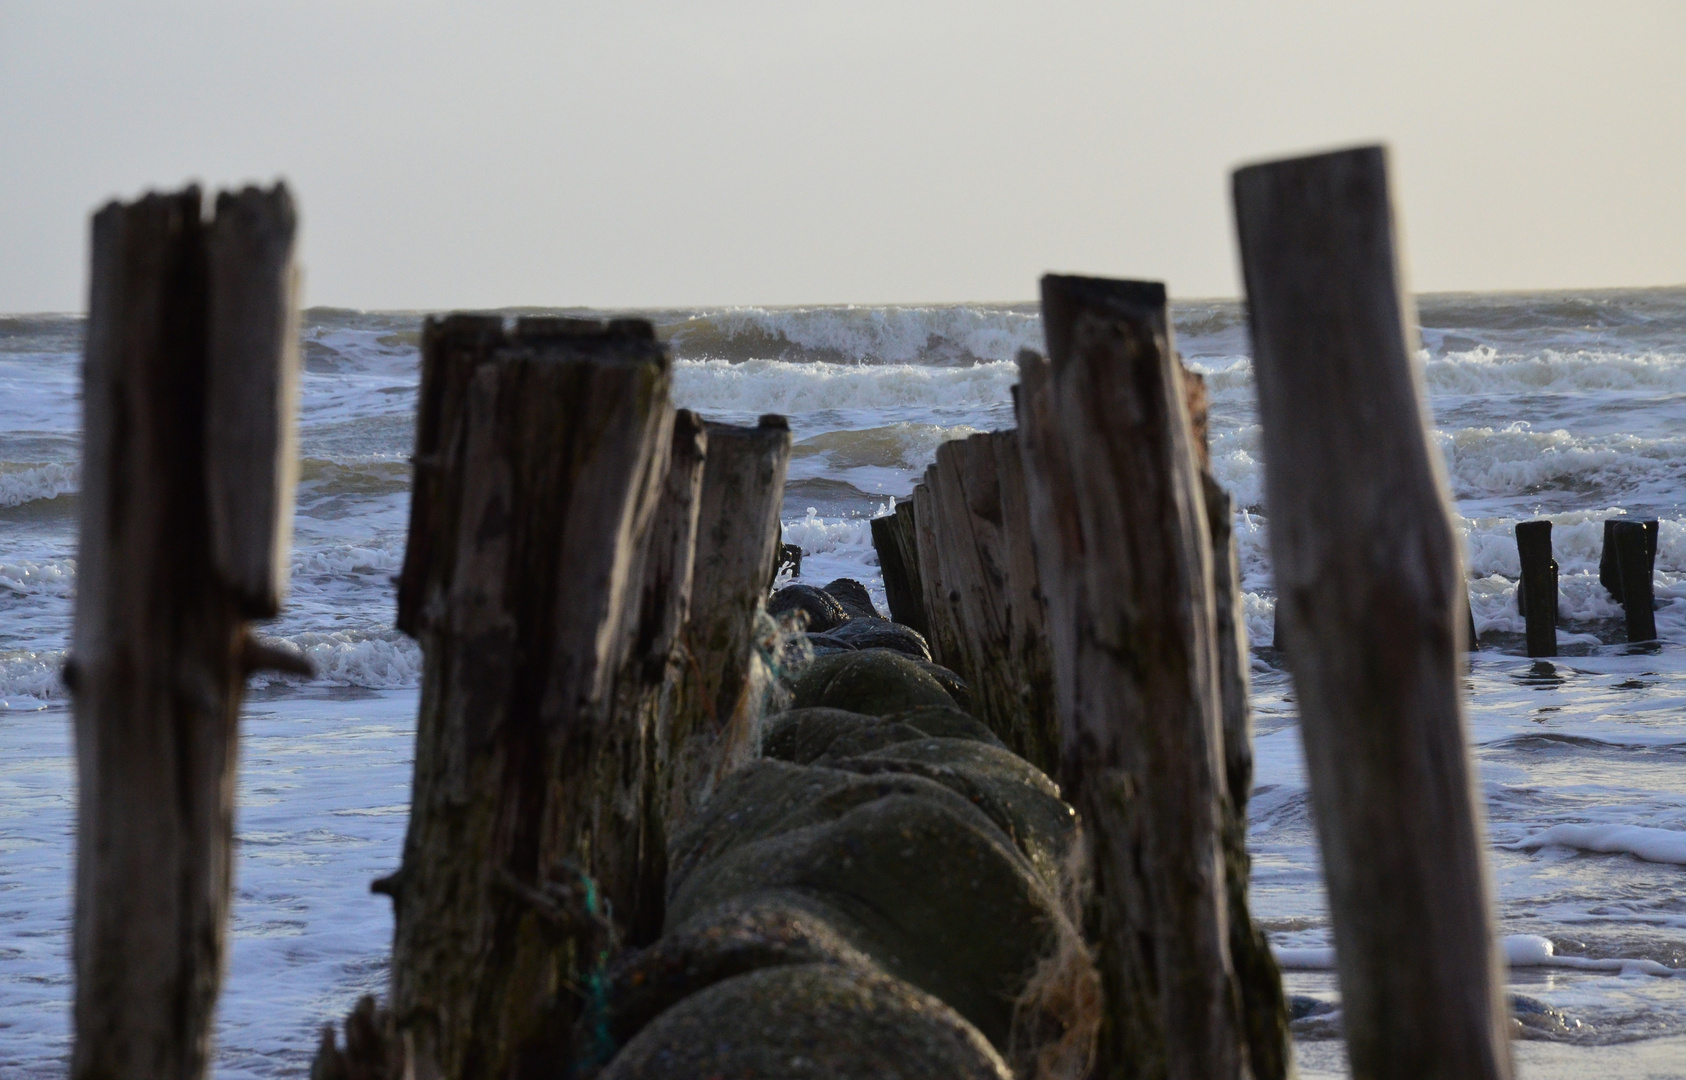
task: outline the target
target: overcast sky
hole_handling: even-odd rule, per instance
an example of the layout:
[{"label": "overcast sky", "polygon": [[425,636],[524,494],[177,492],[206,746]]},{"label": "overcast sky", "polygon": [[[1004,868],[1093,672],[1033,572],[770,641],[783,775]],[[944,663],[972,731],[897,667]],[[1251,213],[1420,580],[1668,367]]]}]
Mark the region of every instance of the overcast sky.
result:
[{"label": "overcast sky", "polygon": [[154,0],[148,3],[0,0],[0,312],[83,309],[87,214],[104,200],[196,179],[215,185],[286,177],[303,208],[307,303],[365,307],[754,304],[1024,299],[1047,269],[1164,279],[1175,296],[1234,295],[1237,291],[1228,172],[1244,161],[1369,140],[1390,143],[1413,288],[1424,290],[1606,287],[1686,283],[1686,2],[1554,2],[988,2],[984,0],[435,2],[424,0]]}]

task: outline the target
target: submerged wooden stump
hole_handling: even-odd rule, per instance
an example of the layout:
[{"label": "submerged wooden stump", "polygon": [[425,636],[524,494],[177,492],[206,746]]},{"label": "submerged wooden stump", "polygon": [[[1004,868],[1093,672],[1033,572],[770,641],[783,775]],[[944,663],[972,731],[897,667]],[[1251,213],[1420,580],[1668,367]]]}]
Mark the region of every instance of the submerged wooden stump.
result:
[{"label": "submerged wooden stump", "polygon": [[1552,556],[1551,521],[1541,520],[1517,523],[1514,530],[1522,570],[1516,593],[1518,610],[1525,618],[1527,656],[1550,657],[1557,655],[1558,585],[1558,565]]},{"label": "submerged wooden stump", "polygon": [[1021,353],[1019,423],[1040,581],[1047,602],[1062,738],[1061,783],[1081,814],[1096,893],[1088,931],[1097,948],[1105,1002],[1096,1076],[1241,1078],[1249,1066],[1230,932],[1231,907],[1224,836],[1233,819],[1226,807],[1225,717],[1210,524],[1181,372],[1172,349],[1163,285],[1050,276],[1043,279],[1043,313],[1050,358]]},{"label": "submerged wooden stump", "polygon": [[1620,583],[1620,599],[1623,604],[1628,641],[1633,642],[1654,641],[1657,636],[1654,611],[1653,570],[1656,547],[1657,522],[1612,522],[1609,532],[1615,553],[1616,575]]},{"label": "submerged wooden stump", "polygon": [[919,607],[945,628],[932,642],[935,661],[957,672],[971,688],[973,711],[1016,753],[1052,776],[1059,766],[1058,730],[1043,604],[1039,588],[1017,432],[1003,430],[942,444],[922,486],[929,492],[931,548],[917,559],[924,594]]},{"label": "submerged wooden stump", "polygon": [[[411,817],[401,870],[376,886],[392,896],[396,914],[390,1005],[407,1068],[416,1076],[468,1080],[550,1073],[595,1050],[569,1042],[624,912],[638,909],[646,836],[636,808],[650,799],[649,740],[614,709],[627,700],[628,654],[640,636],[670,634],[686,568],[676,550],[689,528],[683,493],[670,490],[675,422],[669,401],[670,363],[646,322],[524,318],[508,334],[497,317],[450,316],[426,325],[410,541],[400,585],[399,625],[420,640],[425,656]],[[660,663],[638,678],[655,684],[666,674]]]},{"label": "submerged wooden stump", "polygon": [[1462,703],[1463,581],[1436,451],[1427,438],[1409,304],[1398,278],[1385,152],[1373,147],[1251,166],[1234,174],[1234,197],[1254,352],[1279,615],[1298,699],[1312,802],[1328,888],[1350,1061],[1355,1077],[1408,1080],[1429,1077],[1499,1080],[1512,1072],[1485,860],[1485,831],[1469,758]]},{"label": "submerged wooden stump", "polygon": [[84,387],[84,449],[75,623],[65,677],[73,694],[79,790],[74,938],[74,1077],[190,1080],[207,1072],[214,1006],[222,974],[229,895],[238,714],[248,673],[263,666],[308,671],[303,659],[254,644],[245,620],[275,614],[288,579],[298,368],[293,242],[296,222],[291,196],[282,186],[219,195],[214,219],[204,223],[199,189],[108,205],[95,216]]}]

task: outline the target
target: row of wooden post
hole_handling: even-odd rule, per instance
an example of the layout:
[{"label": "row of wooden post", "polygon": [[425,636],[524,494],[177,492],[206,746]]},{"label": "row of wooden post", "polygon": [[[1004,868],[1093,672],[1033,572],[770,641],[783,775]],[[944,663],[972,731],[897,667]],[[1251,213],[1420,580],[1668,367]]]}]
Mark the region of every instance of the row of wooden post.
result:
[{"label": "row of wooden post", "polygon": [[[1656,640],[1653,576],[1660,522],[1654,520],[1638,521],[1606,520],[1604,527],[1599,582],[1624,609],[1627,638],[1633,643]],[[1525,619],[1526,651],[1531,658],[1557,656],[1558,592],[1558,565],[1552,555],[1551,521],[1535,520],[1516,524],[1515,533],[1521,569],[1517,592],[1517,610]]]},{"label": "row of wooden post", "polygon": [[[379,883],[397,910],[390,1002],[357,1050],[325,1046],[316,1074],[503,1079],[591,1059],[593,993],[612,945],[647,942],[661,922],[662,829],[753,743],[756,616],[773,570],[789,429],[775,417],[752,429],[705,425],[670,405],[671,362],[646,322],[452,317],[427,323],[410,528],[398,621],[425,649],[412,812],[400,871]],[[1291,1070],[1280,978],[1246,906],[1245,802],[1251,782],[1245,651],[1228,501],[1205,474],[1191,387],[1176,359],[1163,285],[1052,276],[1042,282],[1047,356],[1022,355],[1016,432],[945,447],[907,518],[883,527],[887,590],[923,622],[940,657],[971,673],[988,719],[1057,773],[1082,817],[1093,900],[1084,914],[1107,996],[1096,1076],[1276,1078]],[[78,1077],[203,1075],[226,916],[235,716],[246,669],[276,659],[248,642],[243,619],[270,610],[284,579],[292,409],[291,208],[283,193],[246,193],[220,207],[207,245],[194,192],[106,210],[97,221],[89,360],[87,485],[74,663],[81,789],[76,940]],[[1511,1068],[1477,803],[1458,683],[1465,624],[1456,547],[1426,428],[1395,249],[1384,152],[1370,148],[1241,169],[1233,187],[1255,357],[1279,611],[1298,700],[1355,1076],[1505,1078]],[[252,249],[249,279],[218,260]]]}]

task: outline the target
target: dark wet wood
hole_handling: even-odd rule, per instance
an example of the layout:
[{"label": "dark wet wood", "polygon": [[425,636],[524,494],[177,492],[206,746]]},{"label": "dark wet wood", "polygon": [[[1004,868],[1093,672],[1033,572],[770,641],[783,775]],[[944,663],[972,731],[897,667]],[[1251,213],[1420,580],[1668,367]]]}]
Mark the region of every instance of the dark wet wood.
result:
[{"label": "dark wet wood", "polygon": [[651,575],[685,523],[663,523],[675,430],[668,357],[643,321],[523,319],[508,333],[495,317],[451,316],[426,323],[411,538],[400,588],[402,625],[420,639],[424,660],[411,816],[401,869],[376,887],[392,897],[396,914],[390,1004],[409,1070],[417,1077],[522,1077],[595,1052],[569,1042],[583,1005],[578,989],[598,977],[627,909],[636,910],[646,836],[637,810],[651,797],[648,740],[616,707],[628,677],[627,654],[641,636],[671,634],[683,567],[671,567],[653,596]]},{"label": "dark wet wood", "polygon": [[1556,637],[1558,614],[1558,565],[1552,556],[1551,524],[1548,520],[1520,522],[1514,528],[1521,569],[1517,592],[1517,608],[1525,619],[1527,655],[1531,657],[1549,657],[1558,655]]},{"label": "dark wet wood", "polygon": [[1398,275],[1384,150],[1372,147],[1248,167],[1234,174],[1234,193],[1259,395],[1277,608],[1299,703],[1310,786],[1330,901],[1350,1059],[1354,1075],[1379,1080],[1507,1078],[1512,1070],[1485,859],[1485,830],[1470,763],[1460,683],[1464,583],[1436,454],[1426,432],[1410,307]]},{"label": "dark wet wood", "polygon": [[252,643],[245,617],[274,612],[287,580],[293,430],[298,356],[292,290],[293,206],[284,187],[221,196],[214,221],[204,224],[198,188],[106,206],[94,218],[84,389],[84,437],[77,593],[67,682],[73,693],[79,792],[74,939],[74,1040],[72,1077],[189,1080],[207,1072],[215,1002],[222,975],[229,899],[237,723],[246,677],[255,666],[307,667],[300,657]]},{"label": "dark wet wood", "polygon": [[1062,735],[1061,782],[1083,819],[1096,895],[1088,929],[1096,943],[1106,1001],[1095,1076],[1240,1078],[1247,1070],[1236,973],[1231,958],[1230,905],[1223,839],[1227,782],[1211,534],[1182,373],[1172,348],[1163,285],[1051,276],[1043,279],[1043,314],[1050,358],[1022,354],[1018,408],[1031,524],[1049,624]]},{"label": "dark wet wood", "polygon": [[1654,611],[1653,572],[1656,522],[1619,521],[1613,523],[1610,531],[1626,624],[1628,641],[1635,642],[1655,640],[1657,636]]},{"label": "dark wet wood", "polygon": [[923,584],[919,564],[914,502],[910,498],[897,504],[894,513],[871,520],[874,547],[879,559],[891,618],[928,636],[929,621],[925,613]]}]

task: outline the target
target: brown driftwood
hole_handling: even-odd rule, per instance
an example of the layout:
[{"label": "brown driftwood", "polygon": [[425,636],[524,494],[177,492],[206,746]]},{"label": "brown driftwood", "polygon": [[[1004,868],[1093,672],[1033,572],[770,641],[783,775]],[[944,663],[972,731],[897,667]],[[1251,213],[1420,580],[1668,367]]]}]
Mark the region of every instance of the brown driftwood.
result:
[{"label": "brown driftwood", "polygon": [[894,513],[873,519],[871,525],[874,547],[879,559],[891,618],[928,636],[928,620],[925,614],[923,585],[919,566],[914,503],[909,499],[896,504]]},{"label": "brown driftwood", "polygon": [[1511,1071],[1485,863],[1485,828],[1472,784],[1460,686],[1463,583],[1436,453],[1428,440],[1411,335],[1412,312],[1398,276],[1384,150],[1372,147],[1247,167],[1234,175],[1234,196],[1254,351],[1279,617],[1294,679],[1335,938],[1349,1056],[1355,1076],[1371,1078],[1503,1078]]},{"label": "brown driftwood", "polygon": [[767,415],[754,428],[707,423],[707,461],[703,469],[695,547],[695,577],[688,621],[681,634],[683,679],[673,714],[666,819],[673,824],[683,820],[716,780],[743,757],[756,751],[754,726],[761,687],[753,667],[758,617],[763,611],[781,539],[780,512],[791,444],[788,422],[781,416]]},{"label": "brown driftwood", "polygon": [[254,644],[245,617],[273,613],[286,586],[297,363],[292,254],[295,215],[290,195],[279,187],[220,195],[214,220],[203,224],[199,189],[108,205],[94,217],[89,325],[84,382],[84,443],[77,599],[67,682],[73,690],[79,789],[74,955],[76,980],[72,1077],[188,1080],[207,1071],[214,1005],[221,979],[230,884],[236,728],[246,677],[255,667],[303,668],[303,661]]},{"label": "brown driftwood", "polygon": [[1061,781],[1082,818],[1096,893],[1087,930],[1096,943],[1105,1001],[1096,1076],[1237,1078],[1247,1073],[1239,994],[1230,954],[1229,899],[1223,842],[1225,779],[1223,715],[1210,531],[1198,459],[1161,285],[1050,276],[1043,279],[1043,314],[1050,358],[1021,353],[1019,424],[1041,586],[1047,601],[1062,738]]},{"label": "brown driftwood", "polygon": [[[639,801],[648,782],[643,732],[628,731],[613,709],[628,650],[643,629],[650,556],[665,546],[657,539],[674,431],[668,356],[642,320],[522,319],[509,334],[497,317],[451,316],[425,325],[410,545],[400,583],[400,625],[421,640],[424,662],[411,817],[400,871],[375,886],[392,897],[396,914],[390,1005],[409,1071],[417,1077],[502,1078],[555,1069],[597,1051],[570,1043],[570,1035],[605,961],[623,909],[636,906],[637,856],[648,839],[620,800]],[[665,594],[648,625],[657,636],[670,624]]]},{"label": "brown driftwood", "polygon": [[1023,470],[1016,431],[1003,431],[976,435],[941,445],[922,485],[928,490],[934,553],[935,576],[924,580],[939,582],[940,594],[924,596],[924,610],[935,610],[946,631],[933,642],[934,660],[958,673],[971,687],[973,711],[1016,753],[1051,775],[1058,769],[1058,732],[1043,606],[1037,580]]}]

